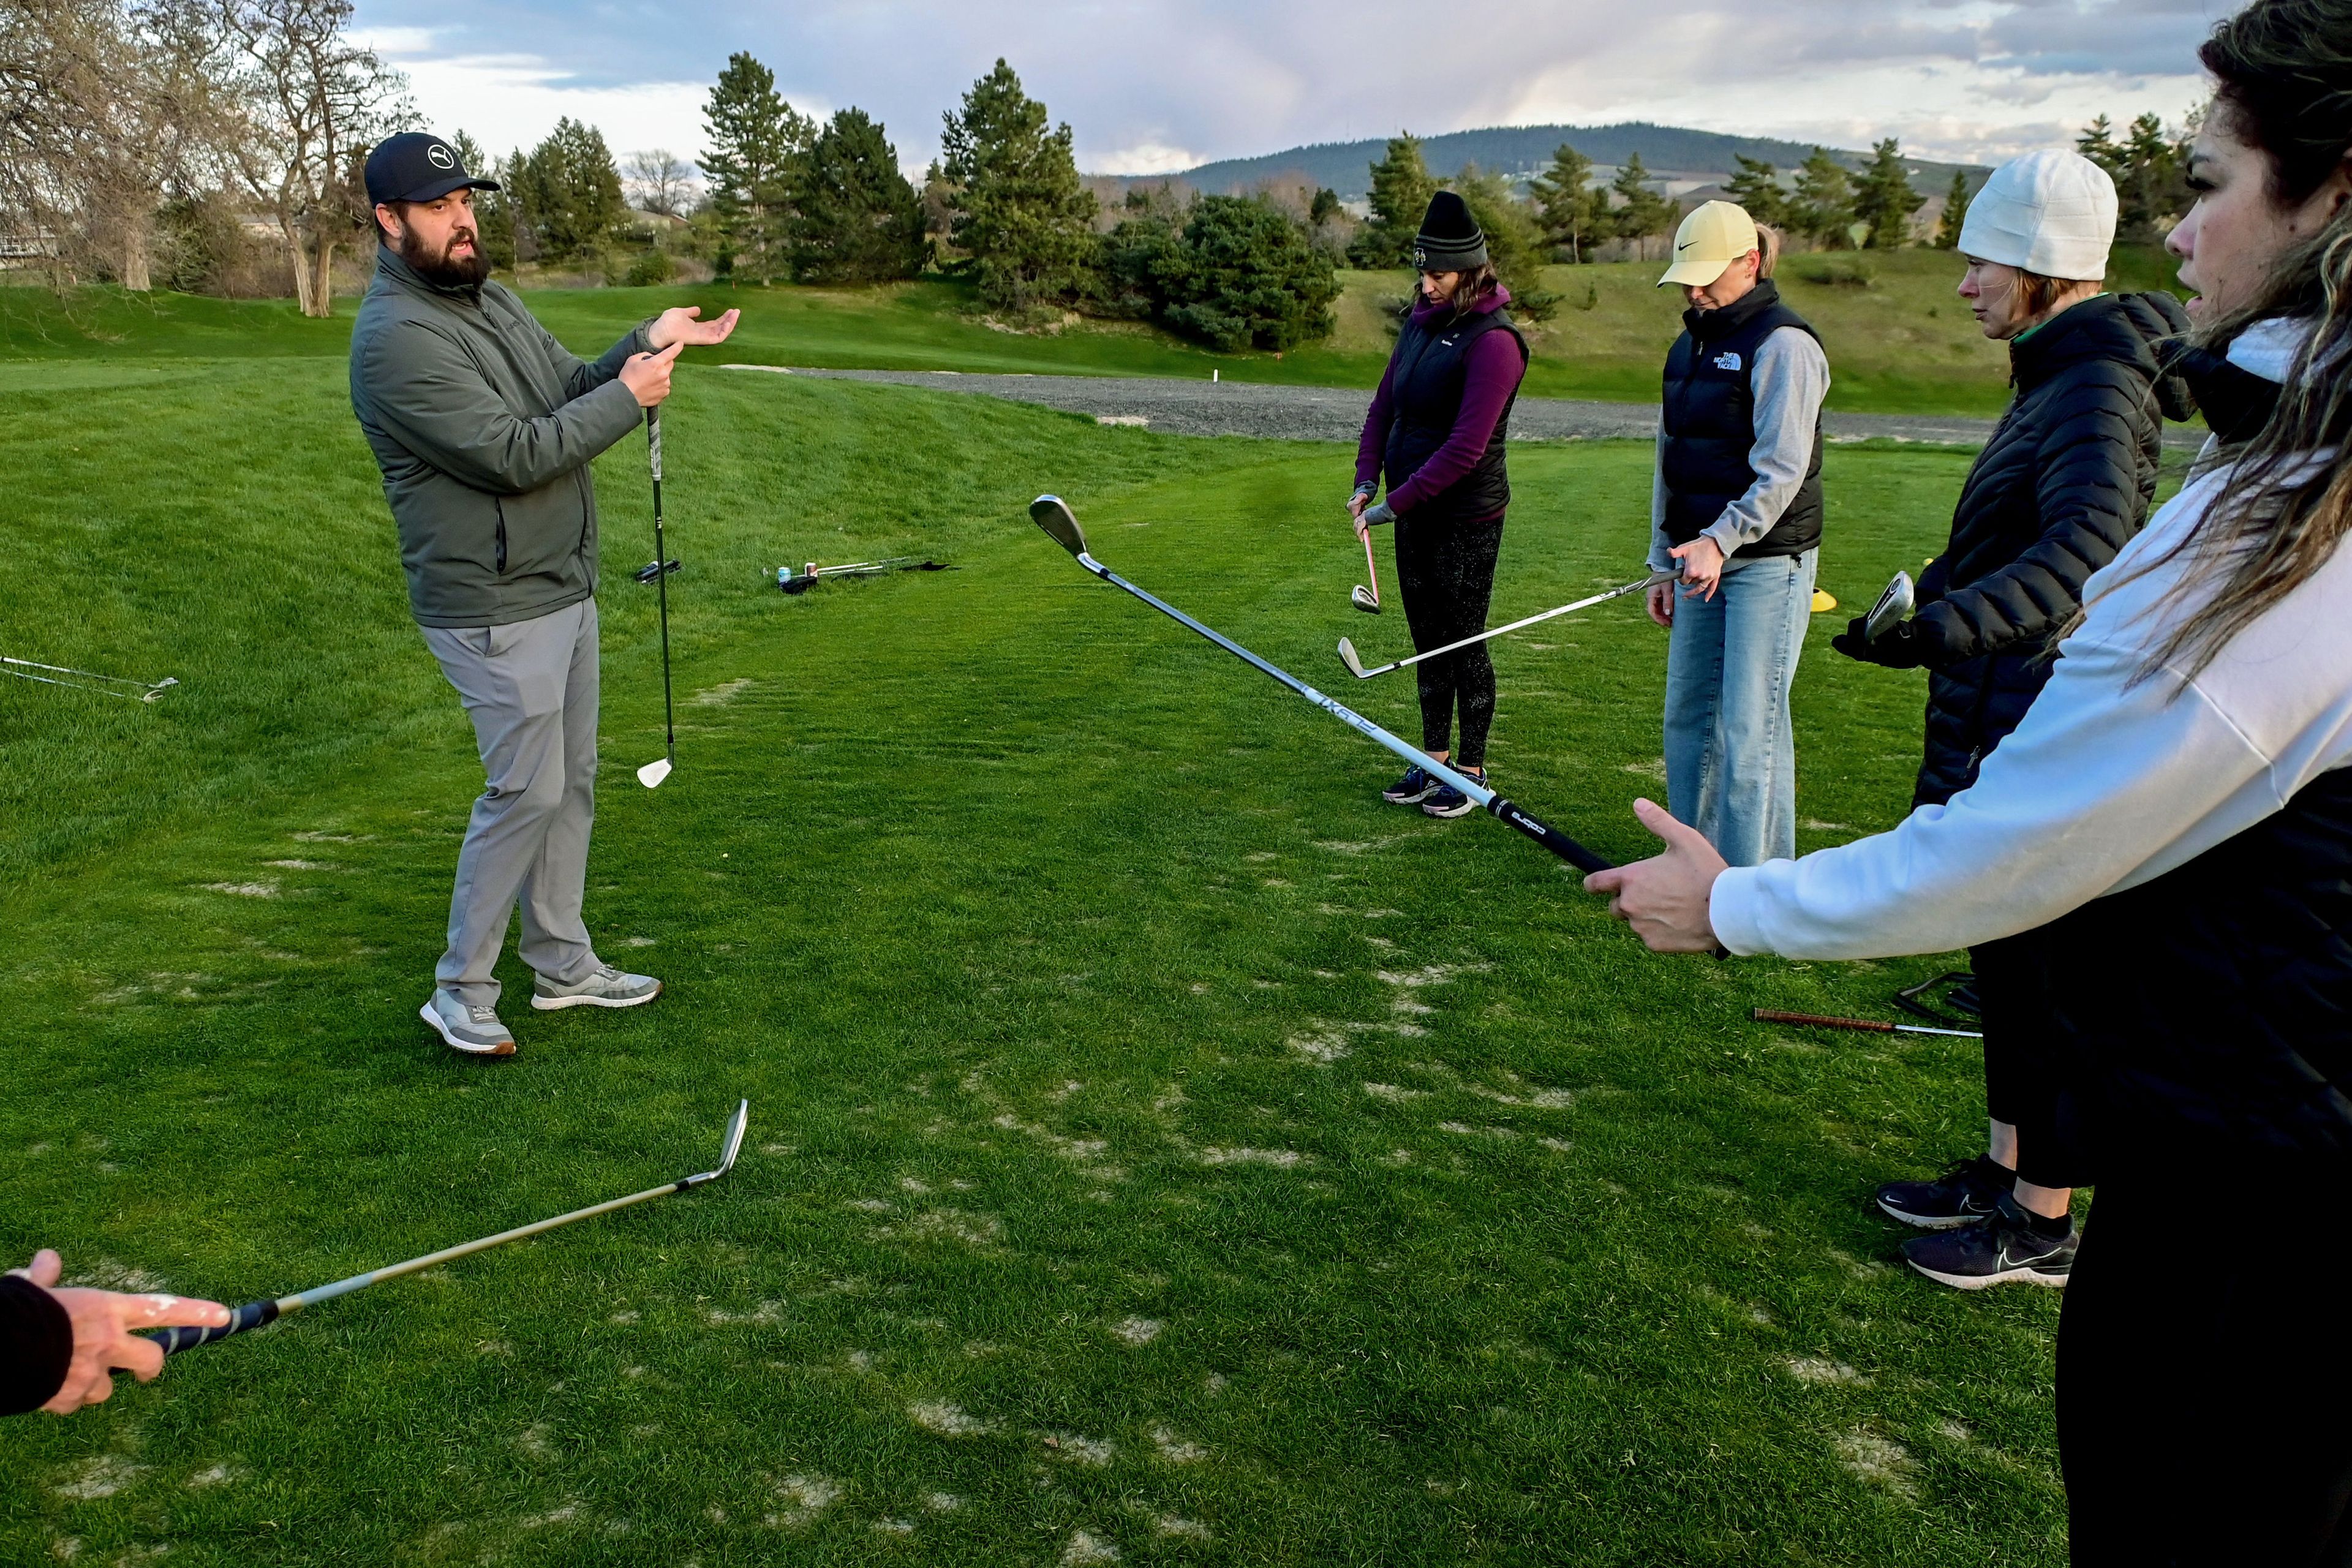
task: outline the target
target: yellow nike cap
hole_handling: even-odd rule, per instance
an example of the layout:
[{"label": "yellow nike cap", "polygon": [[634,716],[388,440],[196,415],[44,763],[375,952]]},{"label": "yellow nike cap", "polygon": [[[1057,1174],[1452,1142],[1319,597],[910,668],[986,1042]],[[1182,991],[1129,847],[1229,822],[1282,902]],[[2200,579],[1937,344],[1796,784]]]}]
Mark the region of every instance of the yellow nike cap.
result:
[{"label": "yellow nike cap", "polygon": [[1657,281],[1661,287],[1670,284],[1703,288],[1715,282],[1733,261],[1760,247],[1756,225],[1748,214],[1737,204],[1715,199],[1697,206],[1684,219],[1675,236],[1673,263]]}]

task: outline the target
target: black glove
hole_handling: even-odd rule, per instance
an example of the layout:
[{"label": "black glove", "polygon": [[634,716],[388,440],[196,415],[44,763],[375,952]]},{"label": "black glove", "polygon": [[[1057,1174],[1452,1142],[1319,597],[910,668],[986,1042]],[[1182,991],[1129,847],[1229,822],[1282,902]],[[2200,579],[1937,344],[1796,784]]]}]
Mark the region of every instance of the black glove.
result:
[{"label": "black glove", "polygon": [[1832,649],[1858,661],[1895,669],[1917,668],[1927,662],[1912,620],[1901,621],[1874,642],[1867,638],[1865,627],[1866,616],[1851,620],[1846,631],[1832,638]]}]

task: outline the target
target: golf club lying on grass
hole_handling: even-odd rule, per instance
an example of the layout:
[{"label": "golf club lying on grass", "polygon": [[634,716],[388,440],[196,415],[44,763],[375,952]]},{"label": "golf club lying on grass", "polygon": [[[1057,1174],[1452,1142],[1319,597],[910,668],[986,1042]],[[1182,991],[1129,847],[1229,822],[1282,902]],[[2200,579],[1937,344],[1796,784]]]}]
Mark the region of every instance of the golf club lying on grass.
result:
[{"label": "golf club lying on grass", "polygon": [[[663,758],[638,768],[635,777],[647,789],[657,788],[675,768],[675,731],[670,650],[667,615],[667,570],[654,574],[658,594],[666,721],[666,751]],[[646,408],[656,537],[655,563],[667,562],[662,502],[662,461],[659,409],[658,405]]]},{"label": "golf club lying on grass", "polygon": [[826,579],[885,574],[894,571],[931,572],[953,569],[944,563],[907,556],[823,567],[809,562],[797,573],[789,565],[778,567],[776,575],[777,586],[786,595],[800,595]]},{"label": "golf club lying on grass", "polygon": [[151,1335],[169,1355],[268,1324],[303,1307],[357,1291],[367,1287],[597,1215],[715,1181],[728,1173],[737,1159],[748,1124],[748,1101],[741,1100],[724,1131],[720,1161],[716,1168],[627,1196],[596,1205],[283,1298],[248,1302],[233,1310],[229,1324],[221,1328],[177,1327]]},{"label": "golf club lying on grass", "polygon": [[1752,1013],[1753,1020],[1799,1026],[1876,1033],[1899,1033],[1982,1039],[1982,1032],[1855,1018],[1811,1015],[1757,1008]]},{"label": "golf club lying on grass", "polygon": [[1358,584],[1351,593],[1351,602],[1358,610],[1372,614],[1381,614],[1382,606],[1380,600],[1374,555],[1369,531],[1365,531],[1362,536],[1366,552],[1369,586]]},{"label": "golf club lying on grass", "polygon": [[1045,495],[1031,503],[1031,518],[1087,572],[1144,602],[1238,658],[1409,763],[1450,784],[1496,817],[1586,872],[1610,868],[1610,863],[1573,839],[1525,812],[1479,782],[1447,766],[1202,624],[1109,571],[1088,552],[1084,534],[1068,506],[1055,496]]},{"label": "golf club lying on grass", "polygon": [[1899,623],[1912,614],[1916,602],[1914,583],[1907,571],[1898,571],[1865,618],[1864,633],[1865,642],[1874,643]]},{"label": "golf club lying on grass", "polygon": [[1363,667],[1349,639],[1342,637],[1338,645],[1340,659],[1358,679],[1366,679],[1403,668],[1556,617],[1589,608],[1612,599],[1676,579],[1675,571],[1660,572],[1573,603],[1546,611],[1442,647],[1369,669]]},{"label": "golf club lying on grass", "polygon": [[[50,685],[150,703],[159,700],[165,689],[179,684],[175,677],[152,683],[0,656],[0,673]],[[47,674],[29,673],[36,670],[50,672]],[[60,676],[77,678],[69,679],[56,679]]]},{"label": "golf club lying on grass", "polygon": [[680,563],[676,557],[665,562],[653,562],[638,569],[633,575],[635,581],[642,584],[652,584],[658,576],[676,574],[680,569]]}]

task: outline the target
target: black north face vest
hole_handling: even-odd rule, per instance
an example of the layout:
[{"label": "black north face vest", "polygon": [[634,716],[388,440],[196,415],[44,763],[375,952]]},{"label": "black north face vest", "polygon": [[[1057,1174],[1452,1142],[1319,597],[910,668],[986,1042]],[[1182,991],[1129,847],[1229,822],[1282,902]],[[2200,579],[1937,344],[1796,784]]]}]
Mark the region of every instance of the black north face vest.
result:
[{"label": "black north face vest", "polygon": [[[1670,353],[1664,373],[1662,418],[1664,439],[1660,470],[1667,493],[1664,531],[1673,544],[1687,543],[1714,523],[1756,480],[1748,455],[1755,443],[1753,375],[1756,353],[1770,332],[1790,326],[1819,337],[1804,320],[1780,302],[1776,285],[1768,279],[1723,310],[1685,312],[1685,331]],[[1811,466],[1799,491],[1768,533],[1734,552],[1740,558],[1799,554],[1818,545],[1822,524],[1822,436],[1817,421]]]},{"label": "black north face vest", "polygon": [[2305,785],[2275,815],[2147,884],[2092,901],[2043,929],[2063,1079],[2062,1121],[2103,1174],[2193,1171],[2352,1176],[2352,769],[2337,769]]},{"label": "black north face vest", "polygon": [[[1488,331],[1508,331],[1518,346],[1524,370],[1528,353],[1527,344],[1504,310],[1433,318],[1425,325],[1406,320],[1392,354],[1391,382],[1392,407],[1383,461],[1385,482],[1391,492],[1412,476],[1450,437],[1465,391],[1467,359],[1472,345]],[[1499,415],[1485,452],[1470,471],[1413,511],[1414,520],[1476,520],[1498,515],[1511,500],[1506,461],[1507,430],[1517,395],[1516,388]]]}]

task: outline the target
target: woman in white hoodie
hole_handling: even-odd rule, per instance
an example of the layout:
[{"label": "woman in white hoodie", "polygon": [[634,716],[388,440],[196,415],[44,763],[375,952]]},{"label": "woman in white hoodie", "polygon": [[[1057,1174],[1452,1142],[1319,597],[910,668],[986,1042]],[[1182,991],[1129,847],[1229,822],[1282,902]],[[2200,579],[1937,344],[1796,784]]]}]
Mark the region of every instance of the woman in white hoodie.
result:
[{"label": "woman in white hoodie", "polygon": [[2076,1563],[2336,1564],[2352,1562],[2352,1256],[2341,1232],[2352,1206],[2352,0],[2259,0],[2220,26],[2200,53],[2217,96],[2190,162],[2198,204],[2171,236],[2205,349],[2281,387],[2273,413],[2251,436],[2210,447],[2186,488],[2089,584],[2051,682],[1968,789],[1879,836],[1797,859],[1729,869],[1704,839],[1645,801],[1638,814],[1668,845],[1660,858],[1587,879],[1654,949],[1853,959],[1939,952],[2046,927],[2068,1129],[2093,1150],[2102,1185],[2061,1320],[2058,1419]]}]

